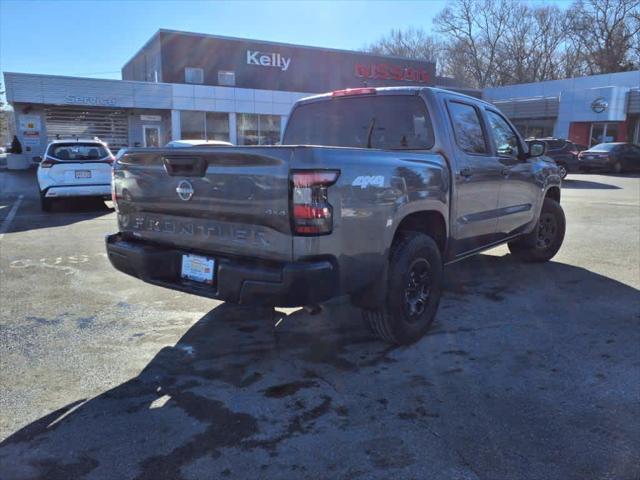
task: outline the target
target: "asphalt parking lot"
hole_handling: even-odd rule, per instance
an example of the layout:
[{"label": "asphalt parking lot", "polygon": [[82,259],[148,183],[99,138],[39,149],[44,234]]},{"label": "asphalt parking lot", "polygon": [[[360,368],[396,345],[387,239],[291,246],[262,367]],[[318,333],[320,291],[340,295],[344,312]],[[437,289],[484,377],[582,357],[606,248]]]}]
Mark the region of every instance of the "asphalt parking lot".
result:
[{"label": "asphalt parking lot", "polygon": [[422,341],[409,347],[392,348],[370,337],[356,310],[337,300],[318,316],[290,310],[276,328],[272,312],[228,305],[147,285],[111,269],[105,254],[102,237],[115,229],[115,213],[100,202],[65,202],[49,214],[40,213],[33,173],[0,172],[0,479],[200,479],[204,478],[459,479],[639,479],[640,471],[640,180],[638,176],[570,175],[564,184],[562,201],[567,217],[567,235],[562,250],[552,262],[542,265],[520,265],[501,247],[446,269],[446,289],[434,328]]}]

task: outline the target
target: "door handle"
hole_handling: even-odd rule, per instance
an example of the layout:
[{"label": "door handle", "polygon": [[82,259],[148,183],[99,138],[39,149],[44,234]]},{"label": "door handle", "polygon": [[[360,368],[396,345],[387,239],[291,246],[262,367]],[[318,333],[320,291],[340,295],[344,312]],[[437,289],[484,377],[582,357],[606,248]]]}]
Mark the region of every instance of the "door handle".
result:
[{"label": "door handle", "polygon": [[501,171],[502,176],[504,177],[508,177],[510,173],[510,170],[508,168],[504,167],[503,167]]},{"label": "door handle", "polygon": [[472,172],[470,168],[466,167],[464,168],[462,168],[459,173],[462,177],[468,178],[472,176]]}]

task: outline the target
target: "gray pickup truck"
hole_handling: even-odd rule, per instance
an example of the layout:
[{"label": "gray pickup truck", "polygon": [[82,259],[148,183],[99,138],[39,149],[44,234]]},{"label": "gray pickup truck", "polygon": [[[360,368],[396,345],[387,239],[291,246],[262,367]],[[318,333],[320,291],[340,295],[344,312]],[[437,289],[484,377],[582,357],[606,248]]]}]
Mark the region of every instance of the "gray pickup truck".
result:
[{"label": "gray pickup truck", "polygon": [[373,331],[388,342],[404,344],[419,340],[435,318],[441,293],[443,266],[505,242],[514,256],[530,263],[551,260],[562,244],[566,222],[560,203],[560,178],[557,166],[545,156],[544,142],[525,143],[509,121],[491,103],[436,88],[354,88],[302,99],[293,107],[281,146],[219,147],[180,149],[132,149],[113,165],[113,198],[118,214],[119,232],[106,238],[108,257],[115,268],[155,285],[240,304],[315,307],[333,297],[347,295],[363,312]]}]

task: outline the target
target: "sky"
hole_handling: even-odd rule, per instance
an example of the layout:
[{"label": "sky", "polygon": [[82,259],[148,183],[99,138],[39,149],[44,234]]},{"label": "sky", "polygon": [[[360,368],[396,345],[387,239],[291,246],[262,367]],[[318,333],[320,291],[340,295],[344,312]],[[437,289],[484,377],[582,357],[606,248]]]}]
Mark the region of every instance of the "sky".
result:
[{"label": "sky", "polygon": [[120,0],[86,1],[58,1],[0,0],[0,71],[39,73],[106,78],[120,78],[120,69],[159,28],[181,30],[237,37],[343,49],[360,49],[377,39],[392,28],[414,26],[430,29],[433,16],[445,5],[445,1],[411,2],[305,2],[299,1],[273,2],[187,1],[124,1]]},{"label": "sky", "polygon": [[0,71],[50,74],[120,79],[120,69],[156,31],[161,28],[315,46],[345,49],[360,49],[381,37],[393,28],[420,27],[431,31],[433,17],[447,4],[443,0],[346,2],[330,1],[281,1],[275,2],[138,0],[62,1],[0,0]]}]

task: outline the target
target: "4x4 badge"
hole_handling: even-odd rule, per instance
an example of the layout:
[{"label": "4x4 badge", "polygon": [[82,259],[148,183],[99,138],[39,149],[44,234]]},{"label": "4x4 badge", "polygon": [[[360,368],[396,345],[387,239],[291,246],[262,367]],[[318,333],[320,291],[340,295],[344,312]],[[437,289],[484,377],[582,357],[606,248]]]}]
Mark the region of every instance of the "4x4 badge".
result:
[{"label": "4x4 badge", "polygon": [[192,197],[194,193],[194,189],[190,182],[186,181],[187,180],[182,180],[175,189],[180,199],[184,201],[189,201]]}]

